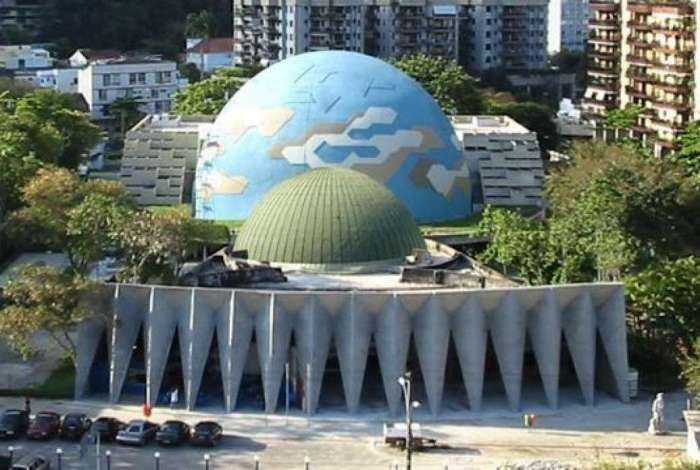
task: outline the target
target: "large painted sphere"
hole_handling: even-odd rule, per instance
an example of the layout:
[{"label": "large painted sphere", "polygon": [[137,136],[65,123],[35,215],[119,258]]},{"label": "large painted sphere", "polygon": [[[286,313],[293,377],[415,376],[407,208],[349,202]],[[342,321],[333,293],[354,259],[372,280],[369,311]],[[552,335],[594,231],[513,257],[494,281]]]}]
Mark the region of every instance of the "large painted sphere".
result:
[{"label": "large painted sphere", "polygon": [[471,194],[468,168],[452,126],[436,102],[417,82],[384,61],[358,53],[339,51],[323,51],[303,54],[289,58],[268,68],[246,83],[234,96],[218,116],[204,144],[198,163],[196,182],[196,214],[198,218],[220,220],[242,220],[248,218],[256,204],[277,184],[300,173],[319,167],[346,167],[362,172],[389,188],[409,209],[418,222],[444,221],[464,217],[471,213]]}]

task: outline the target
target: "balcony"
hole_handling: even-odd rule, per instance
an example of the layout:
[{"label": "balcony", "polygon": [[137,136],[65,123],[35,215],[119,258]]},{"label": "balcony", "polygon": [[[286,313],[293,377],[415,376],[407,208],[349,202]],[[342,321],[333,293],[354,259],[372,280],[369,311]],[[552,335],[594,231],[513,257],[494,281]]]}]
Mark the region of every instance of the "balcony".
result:
[{"label": "balcony", "polygon": [[650,97],[648,93],[647,93],[643,90],[638,89],[631,86],[627,86],[626,85],[625,90],[627,94],[633,97],[644,99],[650,99]]},{"label": "balcony", "polygon": [[652,31],[652,26],[649,24],[645,22],[637,21],[631,21],[627,23],[629,27],[638,32]]},{"label": "balcony", "polygon": [[603,36],[595,34],[591,34],[588,39],[588,42],[592,44],[609,45],[617,45],[619,41],[619,37],[613,35],[607,36]]},{"label": "balcony", "polygon": [[613,61],[619,58],[619,51],[607,51],[593,50],[588,53],[588,57],[596,58],[607,61]]},{"label": "balcony", "polygon": [[601,106],[607,109],[611,109],[617,107],[617,100],[604,100],[590,97],[588,98],[583,98],[581,102],[585,105],[587,104],[597,106]]},{"label": "balcony", "polygon": [[658,98],[653,98],[651,100],[656,107],[660,107],[674,110],[678,112],[687,112],[691,110],[691,106],[688,102],[680,101],[668,101]]},{"label": "balcony", "polygon": [[681,94],[690,94],[692,91],[690,87],[690,80],[684,80],[678,83],[670,83],[659,81],[654,83],[657,88],[674,93]]},{"label": "balcony", "polygon": [[599,75],[615,77],[619,74],[616,64],[615,66],[605,66],[607,67],[589,65],[588,69],[588,73],[594,75]]},{"label": "balcony", "polygon": [[589,8],[592,10],[604,12],[615,12],[619,9],[618,5],[612,2],[606,1],[590,1]]},{"label": "balcony", "polygon": [[644,56],[639,56],[631,54],[626,55],[626,59],[630,64],[635,65],[648,66],[652,65],[652,61],[651,58],[648,58]]},{"label": "balcony", "polygon": [[672,121],[664,120],[656,116],[649,118],[649,120],[652,124],[657,126],[662,127],[676,131],[684,131],[687,125],[687,122]]},{"label": "balcony", "polygon": [[587,82],[587,88],[599,89],[608,92],[615,93],[618,89],[618,85],[617,81],[613,80],[606,80],[592,79]]},{"label": "balcony", "polygon": [[618,19],[609,18],[611,19],[592,19],[589,21],[589,25],[601,28],[609,28],[614,29],[619,27],[619,23]]}]

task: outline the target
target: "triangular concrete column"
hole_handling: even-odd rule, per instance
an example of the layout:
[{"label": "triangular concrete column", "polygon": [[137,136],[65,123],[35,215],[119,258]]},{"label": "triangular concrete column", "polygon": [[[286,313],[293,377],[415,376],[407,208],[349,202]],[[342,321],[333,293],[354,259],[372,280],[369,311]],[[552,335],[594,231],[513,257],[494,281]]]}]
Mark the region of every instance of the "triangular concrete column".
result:
[{"label": "triangular concrete column", "polygon": [[112,350],[110,372],[110,403],[117,403],[121,397],[121,393],[133,352],[133,347],[137,340],[139,332],[150,309],[153,289],[148,287],[140,286],[117,285],[114,293],[115,299],[112,339]]},{"label": "triangular concrete column", "polygon": [[262,373],[266,413],[275,413],[286,361],[288,357],[289,345],[294,319],[291,312],[281,310],[276,304],[276,294],[243,293],[239,291],[239,295],[244,295],[245,301],[255,313],[255,327],[258,355]]},{"label": "triangular concrete column", "polygon": [[250,347],[255,320],[255,316],[238,300],[239,294],[235,291],[229,291],[223,300],[217,320],[217,336],[222,374],[222,381],[225,399],[225,407],[228,412],[232,412],[235,408],[242,378]]},{"label": "triangular concrete column", "polygon": [[596,318],[591,296],[587,288],[581,290],[579,294],[567,309],[563,312],[562,321],[565,338],[572,358],[585,404],[593,406],[595,396],[595,368],[596,346]]},{"label": "triangular concrete column", "polygon": [[186,395],[186,405],[188,410],[192,410],[195,406],[214,335],[218,316],[219,299],[215,297],[208,297],[205,292],[195,288],[190,291],[188,314],[189,323],[187,329],[180,329],[181,337],[186,341],[180,344],[186,348],[186,352],[182,360],[183,364]]},{"label": "triangular concrete column", "polygon": [[298,348],[300,372],[303,376],[305,381],[304,390],[306,394],[307,412],[312,413],[316,412],[320,395],[326,364],[332,336],[332,328],[330,317],[321,306],[317,295],[308,295],[305,300],[303,307],[296,320],[295,333],[296,344]]},{"label": "triangular concrete column", "polygon": [[369,348],[374,322],[373,316],[360,305],[355,294],[351,293],[346,296],[345,301],[337,303],[339,310],[335,315],[334,326],[334,340],[338,356],[347,407],[350,413],[356,413],[358,410],[366,367]]},{"label": "triangular concrete column", "polygon": [[618,398],[625,403],[630,401],[628,379],[629,366],[628,361],[627,342],[625,317],[619,313],[625,311],[624,287],[616,286],[609,296],[596,311],[597,326],[603,348],[608,361],[615,385],[615,391]]},{"label": "triangular concrete column", "polygon": [[77,329],[78,333],[76,340],[76,344],[77,358],[74,395],[75,400],[83,399],[87,391],[90,372],[95,359],[99,345],[105,330],[105,319],[93,317],[83,321]]},{"label": "triangular concrete column", "polygon": [[559,383],[562,331],[562,324],[561,315],[556,294],[553,289],[547,289],[540,303],[529,311],[527,326],[547,401],[550,407],[554,409],[558,408],[559,398]]},{"label": "triangular concrete column", "polygon": [[429,404],[432,415],[437,416],[441,407],[445,378],[445,370],[450,337],[450,318],[443,308],[440,298],[432,293],[422,304],[414,318],[414,337]]},{"label": "triangular concrete column", "polygon": [[387,401],[391,415],[396,417],[401,409],[402,397],[402,391],[397,379],[405,373],[411,333],[411,320],[409,314],[403,309],[399,300],[395,295],[391,295],[385,302],[377,318],[375,334],[375,342]]},{"label": "triangular concrete column", "polygon": [[518,301],[516,295],[512,292],[507,292],[502,298],[496,310],[488,313],[489,327],[501,375],[509,405],[512,411],[519,411],[520,403],[522,387],[522,374],[526,326],[526,316]]},{"label": "triangular concrete column", "polygon": [[468,294],[453,294],[443,298],[444,305],[452,314],[451,328],[469,404],[471,411],[477,411],[481,409],[483,393],[484,372],[488,331],[487,320],[476,293]]}]

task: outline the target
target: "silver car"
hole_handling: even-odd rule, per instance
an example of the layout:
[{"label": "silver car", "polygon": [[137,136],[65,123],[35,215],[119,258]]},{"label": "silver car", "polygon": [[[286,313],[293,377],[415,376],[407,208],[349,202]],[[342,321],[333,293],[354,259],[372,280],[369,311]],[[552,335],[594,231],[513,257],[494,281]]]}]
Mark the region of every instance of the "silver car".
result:
[{"label": "silver car", "polygon": [[41,456],[29,456],[21,459],[11,467],[11,470],[50,470],[51,468],[50,460],[48,458]]},{"label": "silver car", "polygon": [[125,428],[119,431],[116,438],[116,441],[121,444],[143,446],[154,438],[158,429],[158,425],[144,420],[132,420],[127,424]]}]

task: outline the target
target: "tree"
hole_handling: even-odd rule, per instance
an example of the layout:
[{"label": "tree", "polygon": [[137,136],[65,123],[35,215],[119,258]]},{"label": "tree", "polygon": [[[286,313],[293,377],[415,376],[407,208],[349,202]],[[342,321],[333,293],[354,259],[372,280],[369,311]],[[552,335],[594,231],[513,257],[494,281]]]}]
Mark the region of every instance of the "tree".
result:
[{"label": "tree", "polygon": [[249,77],[256,73],[257,69],[240,67],[220,69],[209,78],[190,85],[175,94],[174,99],[175,103],[174,108],[175,112],[186,115],[194,115],[198,114],[215,115],[221,111],[231,97],[242,87]]},{"label": "tree", "polygon": [[483,114],[486,109],[486,100],[478,85],[478,81],[467,74],[462,67],[455,62],[441,57],[417,54],[390,61],[395,66],[410,76],[418,82],[433,96],[445,113],[452,115],[457,114]]},{"label": "tree", "polygon": [[532,102],[521,102],[500,104],[491,102],[489,110],[489,114],[502,115],[506,115],[512,118],[530,130],[537,133],[538,139],[540,146],[543,150],[550,150],[556,148],[558,141],[558,133],[551,111],[546,107],[540,104]]},{"label": "tree", "polygon": [[672,154],[671,158],[676,162],[682,166],[686,174],[694,176],[700,180],[700,121],[693,121],[687,127],[684,133],[678,139],[678,150]]},{"label": "tree", "polygon": [[119,120],[120,124],[120,132],[123,138],[126,132],[126,130],[134,126],[141,118],[143,114],[140,110],[140,103],[132,97],[120,97],[109,105],[109,114]]},{"label": "tree", "polygon": [[187,15],[185,32],[188,37],[193,37],[200,40],[198,45],[200,58],[200,71],[202,75],[205,75],[204,47],[207,40],[211,38],[215,29],[215,20],[213,15],[207,10],[203,10],[198,12]]},{"label": "tree", "polygon": [[112,225],[122,220],[123,216],[134,207],[130,196],[119,183],[99,180],[83,182],[74,174],[64,169],[46,168],[39,170],[36,174],[24,187],[22,191],[24,206],[11,215],[8,225],[11,237],[18,242],[29,243],[47,248],[64,251],[68,257],[73,271],[82,274],[86,274],[91,263],[101,258],[113,246],[113,241],[104,235]]},{"label": "tree", "polygon": [[609,128],[626,129],[632,128],[638,124],[639,117],[640,117],[644,110],[641,106],[635,105],[629,105],[624,108],[614,109],[607,112],[605,119],[605,126]]},{"label": "tree", "polygon": [[93,314],[84,303],[96,287],[93,283],[83,278],[64,273],[50,267],[29,266],[23,269],[18,278],[10,280],[3,292],[4,306],[0,311],[0,336],[14,349],[25,357],[30,356],[34,351],[32,340],[36,332],[45,331],[56,345],[63,350],[75,365],[77,356],[76,345],[71,333],[82,322]]}]

